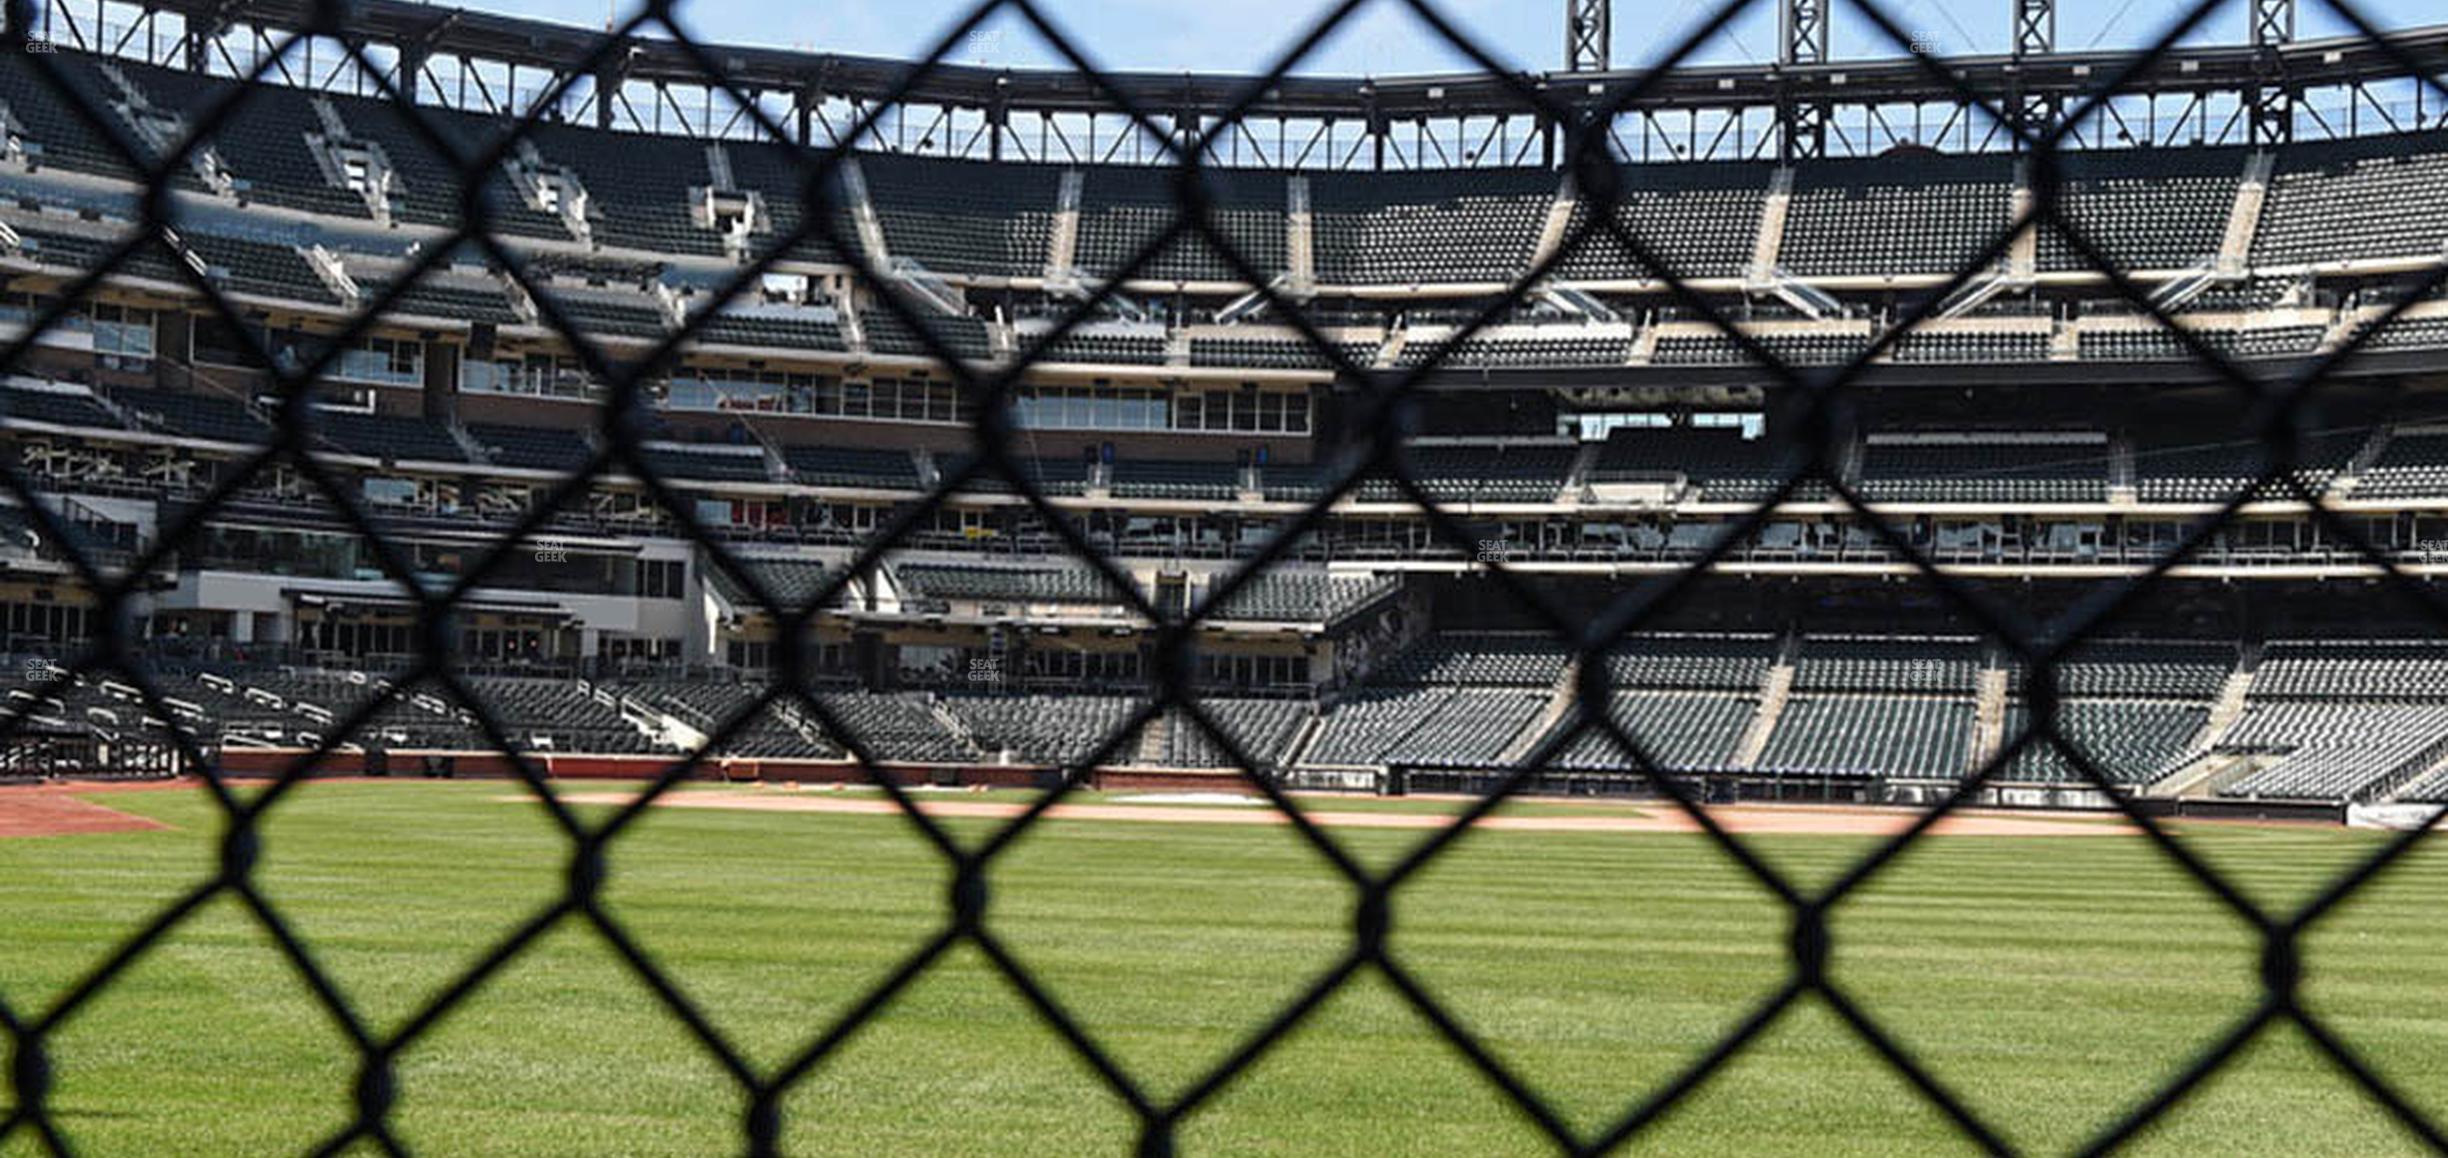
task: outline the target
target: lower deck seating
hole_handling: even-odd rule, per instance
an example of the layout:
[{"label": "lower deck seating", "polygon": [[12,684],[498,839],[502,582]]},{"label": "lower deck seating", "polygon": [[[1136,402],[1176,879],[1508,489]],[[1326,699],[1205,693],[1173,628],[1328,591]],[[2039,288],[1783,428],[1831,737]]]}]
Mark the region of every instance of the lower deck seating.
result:
[{"label": "lower deck seating", "polygon": [[2218,747],[2221,753],[2249,759],[2252,771],[2220,786],[2219,795],[2233,798],[2318,800],[2359,799],[2423,774],[2448,752],[2448,647],[2431,640],[2295,640],[2266,643],[2252,683],[2244,717]]},{"label": "lower deck seating", "polygon": [[1795,776],[1827,775],[1923,779],[1955,779],[1966,773],[1975,707],[1969,699],[1886,696],[1797,696],[1786,704],[1759,763],[1760,770]]},{"label": "lower deck seating", "polygon": [[[1199,704],[1209,719],[1228,735],[1262,771],[1283,759],[1311,710],[1304,701],[1288,699],[1264,699],[1201,697]],[[1167,714],[1163,761],[1166,766],[1188,768],[1231,768],[1236,763],[1206,731],[1177,710]]]},{"label": "lower deck seating", "polygon": [[2393,795],[2393,799],[2404,802],[2431,804],[2448,804],[2448,766],[2443,766],[2423,775]]},{"label": "lower deck seating", "polygon": [[1412,690],[1368,690],[1327,711],[1304,762],[1313,765],[1369,765],[1414,764],[1462,766],[1491,766],[1534,721],[1547,701],[1545,692],[1478,688],[1429,688]]},{"label": "lower deck seating", "polygon": [[2448,704],[2350,703],[2299,701],[2255,703],[2221,746],[2222,750],[2262,753],[2263,761],[2255,771],[2220,788],[2220,796],[2233,798],[2308,800],[2353,799],[2390,779],[2429,767],[2448,743]]},{"label": "lower deck seating", "polygon": [[1645,634],[1632,636],[1616,646],[1607,656],[1609,682],[1618,689],[1717,689],[1748,692],[1758,689],[1776,656],[1777,639],[1764,635],[1719,635]]},{"label": "lower deck seating", "polygon": [[1921,692],[1967,694],[1973,691],[1982,659],[1978,642],[1962,637],[1925,638],[1889,637],[1813,636],[1806,638],[1795,661],[1795,689],[1805,691],[1884,692]]},{"label": "lower deck seating", "polygon": [[1550,687],[1563,672],[1568,658],[1561,644],[1552,639],[1494,634],[1439,633],[1379,670],[1375,681],[1386,684]]},{"label": "lower deck seating", "polygon": [[1385,689],[1361,691],[1341,701],[1325,714],[1303,761],[1312,765],[1362,765],[1376,762],[1388,749],[1418,727],[1451,692],[1445,689],[1413,691]]},{"label": "lower deck seating", "polygon": [[[878,761],[951,764],[977,762],[982,756],[937,718],[924,697],[906,694],[834,693],[815,697],[841,724],[841,728]],[[848,737],[835,737],[835,741],[849,750]]]},{"label": "lower deck seating", "polygon": [[[1088,760],[1105,740],[1125,724],[1138,703],[1120,696],[1073,695],[1040,695],[996,697],[948,697],[942,705],[967,728],[973,743],[990,757],[1007,752],[1014,763],[1068,765]],[[1136,737],[1125,737],[1105,763],[1127,763],[1136,751]]]},{"label": "lower deck seating", "polygon": [[480,676],[470,681],[472,689],[501,725],[510,740],[534,751],[642,754],[653,750],[644,732],[624,718],[610,693],[598,694],[573,681],[545,680]]},{"label": "lower deck seating", "polygon": [[2254,698],[2399,700],[2403,699],[2448,699],[2448,645],[2426,640],[2372,641],[2277,640],[2267,644],[2251,690]]},{"label": "lower deck seating", "polygon": [[625,683],[620,691],[651,709],[678,719],[715,740],[720,732],[722,741],[708,749],[710,755],[781,759],[832,759],[841,757],[842,748],[796,706],[784,699],[762,706],[744,720],[739,718],[764,690],[758,685],[715,681],[659,680]]},{"label": "lower deck seating", "polygon": [[[1616,694],[1609,703],[1608,716],[1647,758],[1658,763],[1652,771],[1687,772],[1724,768],[1732,765],[1737,744],[1757,713],[1757,702],[1750,698],[1703,693],[1644,693]],[[1639,770],[1639,763],[1611,735],[1593,727],[1575,736],[1551,761],[1555,768],[1568,771]]]},{"label": "lower deck seating", "polygon": [[[2207,703],[2174,703],[2076,699],[2061,702],[2059,725],[2061,731],[2096,771],[2114,784],[2144,785],[2175,769],[2191,751],[2210,715]],[[2071,760],[2053,744],[2035,743],[2018,751],[1998,777],[2003,780],[2064,784],[2090,782]],[[2029,709],[2016,702],[2006,709],[2004,737],[2009,744],[2029,726]]]},{"label": "lower deck seating", "polygon": [[[2216,698],[2239,657],[2235,645],[2147,640],[2108,640],[2076,647],[2058,661],[2054,670],[2060,695],[2209,700]],[[2010,674],[2010,686],[2021,686],[2019,680]]]},{"label": "lower deck seating", "polygon": [[[2224,799],[2297,802],[2448,796],[2448,648],[2421,642],[2282,640],[2262,645],[2242,719],[2205,754],[2207,726],[2239,651],[2234,645],[2164,640],[2108,640],[2079,647],[2060,662],[2059,732],[2109,783],[2138,788],[2211,758],[2204,786]],[[1764,635],[1643,635],[1606,655],[1612,691],[1603,711],[1659,769],[1867,783],[1956,780],[1972,771],[1976,708],[1953,659],[1931,662],[1924,643],[1896,637],[1810,637],[1796,654],[1817,676],[1793,688],[1755,760],[1741,760],[1780,641]],[[1321,706],[1304,697],[1219,694],[1200,703],[1263,774],[1295,761],[1304,768],[1494,768],[1573,726],[1551,699],[1569,650],[1532,633],[1443,634],[1382,664],[1369,680]],[[498,746],[467,705],[435,686],[399,688],[378,673],[308,668],[254,668],[211,676],[161,671],[166,711],[109,682],[31,680],[0,695],[0,713],[45,736],[126,738],[181,729],[208,746],[298,748],[326,742],[399,754],[491,751]],[[820,692],[821,712],[790,698],[759,709],[705,754],[720,759],[838,760],[854,748],[888,763],[1056,766],[1087,760],[1144,702],[1124,692],[979,693]],[[470,674],[467,685],[506,743],[523,752],[670,756],[723,729],[763,691],[753,679],[626,679],[601,685],[568,678]],[[1234,768],[1221,744],[1176,711],[1105,753],[1106,762],[1202,769]],[[1545,766],[1557,772],[1637,775],[1640,763],[1603,731],[1581,731],[1560,742]],[[1999,784],[2079,787],[2089,781],[2063,750],[2026,745],[1995,775]],[[2002,738],[2013,743],[2030,725],[2025,702],[2005,700]]]},{"label": "lower deck seating", "polygon": [[1467,767],[1495,765],[1507,748],[1535,721],[1549,699],[1545,692],[1462,688],[1449,695],[1415,728],[1380,753],[1382,760],[1390,764],[1450,765]]}]

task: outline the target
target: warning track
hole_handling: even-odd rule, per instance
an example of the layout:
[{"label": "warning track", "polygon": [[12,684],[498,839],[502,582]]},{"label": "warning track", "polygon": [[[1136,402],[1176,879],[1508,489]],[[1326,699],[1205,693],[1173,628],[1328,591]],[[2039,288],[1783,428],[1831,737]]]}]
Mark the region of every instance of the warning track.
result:
[{"label": "warning track", "polygon": [[[1913,824],[1918,814],[1909,810],[1820,806],[1733,805],[1709,808],[1710,817],[1732,832],[1840,835],[1884,835]],[[890,798],[817,793],[692,791],[669,793],[656,801],[656,807],[790,813],[893,815],[901,810]],[[1189,824],[1278,825],[1290,822],[1274,809],[1114,803],[1060,803],[1046,813],[1052,819]],[[1938,821],[1931,834],[1966,836],[2128,836],[2138,831],[2123,823],[2095,816],[2045,816],[2019,813],[1963,812]],[[1649,815],[1491,815],[1474,826],[1494,830],[1566,832],[1696,832],[1699,824],[1668,804]],[[1303,814],[1322,827],[1412,829],[1442,828],[1454,820],[1449,813],[1337,810],[1329,798],[1303,800]],[[950,800],[919,797],[919,808],[930,816],[948,818],[1009,818],[1028,807],[1017,801]],[[633,792],[581,791],[562,795],[571,804],[622,805],[634,799]],[[532,802],[524,796],[504,799]]]}]

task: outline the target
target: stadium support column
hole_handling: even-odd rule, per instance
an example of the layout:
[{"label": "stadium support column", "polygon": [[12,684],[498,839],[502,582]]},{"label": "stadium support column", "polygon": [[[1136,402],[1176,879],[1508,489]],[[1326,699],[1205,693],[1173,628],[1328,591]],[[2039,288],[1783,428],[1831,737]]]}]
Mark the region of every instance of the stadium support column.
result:
[{"label": "stadium support column", "polygon": [[2250,94],[2252,142],[2259,146],[2281,145],[2291,141],[2296,95],[2284,73],[2279,50],[2294,41],[2296,29],[2296,0],[2248,0],[2252,7],[2250,29],[2257,81]]},{"label": "stadium support column", "polygon": [[633,45],[627,51],[612,54],[598,69],[593,78],[595,127],[601,131],[613,128],[613,112],[615,103],[628,80],[632,60],[640,50]]},{"label": "stadium support column", "polygon": [[814,76],[793,94],[794,129],[798,144],[804,148],[815,144],[814,130],[828,91],[834,68],[833,59],[828,56],[819,61]]},{"label": "stadium support column", "polygon": [[2056,30],[2055,0],[2014,0],[2014,55],[2018,57],[2046,55],[2055,52]]},{"label": "stadium support column", "polygon": [[989,160],[1000,161],[1004,158],[1005,139],[1009,132],[1008,75],[996,78],[995,96],[985,110],[989,132]]},{"label": "stadium support column", "polygon": [[1566,69],[1571,72],[1608,71],[1611,61],[1611,0],[1565,0]]},{"label": "stadium support column", "polygon": [[1194,108],[1186,106],[1174,113],[1172,133],[1175,144],[1186,155],[1196,152],[1204,153],[1207,146],[1203,135],[1204,127],[1202,115]]},{"label": "stadium support column", "polygon": [[413,105],[418,101],[420,83],[427,61],[427,52],[421,44],[401,45],[397,62],[396,83],[398,98],[402,103]]},{"label": "stadium support column", "polygon": [[417,101],[422,80],[432,49],[460,21],[462,12],[450,11],[441,14],[416,32],[413,37],[400,41],[397,46],[396,89],[401,100],[412,105]]},{"label": "stadium support column", "polygon": [[[2036,137],[2053,130],[2061,110],[2057,97],[2029,93],[2023,62],[2028,58],[2048,56],[2054,52],[2057,28],[2055,0],[2013,0],[2013,55],[2016,62],[2012,79],[2009,111],[2019,129]],[[2022,148],[2022,140],[2019,135],[2015,147]]]},{"label": "stadium support column", "polygon": [[1781,160],[1816,158],[1825,154],[1828,107],[1824,100],[1797,97],[1792,91],[1795,67],[1823,64],[1829,57],[1828,0],[1779,0],[1780,35],[1778,69]]},{"label": "stadium support column", "polygon": [[199,21],[187,30],[182,42],[183,64],[187,71],[198,73],[206,72],[210,64],[210,47],[215,38],[225,29],[225,25],[214,22]]},{"label": "stadium support column", "polygon": [[1828,58],[1829,44],[1828,38],[1827,7],[1825,0],[1780,0],[1780,63],[1788,65],[1824,63]]},{"label": "stadium support column", "polygon": [[1372,139],[1372,170],[1382,171],[1385,167],[1388,140],[1390,135],[1390,125],[1378,105],[1376,89],[1373,82],[1363,82],[1365,130]]},{"label": "stadium support column", "polygon": [[2251,43],[2256,47],[2285,45],[2294,41],[2296,29],[2296,0],[2250,0],[2253,6]]}]

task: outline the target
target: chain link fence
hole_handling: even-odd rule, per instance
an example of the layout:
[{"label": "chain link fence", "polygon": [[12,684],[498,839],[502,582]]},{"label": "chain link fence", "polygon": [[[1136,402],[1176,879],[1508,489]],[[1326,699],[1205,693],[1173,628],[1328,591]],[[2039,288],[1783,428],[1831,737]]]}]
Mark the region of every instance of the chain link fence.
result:
[{"label": "chain link fence", "polygon": [[[1197,144],[1105,82],[1084,43],[1025,0],[975,9],[902,80],[901,96],[993,19],[1016,21],[1172,155],[1177,215],[1114,275],[1006,365],[965,362],[926,324],[924,309],[881,269],[858,270],[860,287],[923,343],[974,414],[975,455],[890,519],[810,600],[784,602],[732,552],[641,448],[649,386],[715,311],[700,311],[642,358],[613,354],[532,279],[531,260],[501,238],[485,175],[510,157],[541,111],[473,153],[389,91],[428,149],[453,161],[464,224],[455,238],[429,246],[318,354],[284,359],[245,324],[244,310],[164,240],[180,216],[172,190],[198,147],[249,94],[238,86],[188,115],[189,133],[166,151],[140,140],[44,52],[26,53],[31,69],[145,184],[138,227],[46,306],[0,356],[9,372],[115,269],[166,256],[213,315],[254,340],[284,409],[275,439],[130,559],[84,551],[16,464],[0,470],[0,483],[54,541],[100,609],[74,675],[125,680],[162,719],[173,719],[128,611],[135,597],[247,480],[284,468],[306,481],[366,545],[417,615],[416,661],[395,680],[459,701],[567,840],[566,889],[390,1031],[369,1024],[259,885],[263,825],[315,767],[384,707],[364,702],[258,792],[242,792],[218,774],[217,754],[174,732],[223,819],[218,870],[161,909],[56,1000],[0,993],[10,1064],[0,1143],[74,1151],[54,1109],[50,1041],[82,1010],[210,901],[235,898],[261,925],[358,1053],[354,1119],[317,1150],[405,1149],[392,1127],[397,1062],[549,930],[579,924],[600,937],[732,1078],[748,1107],[738,1131],[748,1153],[777,1151],[783,1099],[957,946],[976,948],[1137,1118],[1142,1153],[1170,1153],[1179,1128],[1355,978],[1379,975],[1561,1152],[1605,1152],[1643,1134],[1804,998],[1816,997],[1981,1150],[2011,1151],[2006,1136],[1830,977],[1830,916],[2028,747],[2053,746],[2080,776],[2115,800],[2158,851],[2259,933],[2261,994],[2252,1009],[2083,1147],[2113,1150],[2162,1117],[2268,1029],[2291,1022],[2384,1112],[2430,1148],[2448,1151],[2448,1136],[2299,1001],[2302,936],[2423,839],[2420,831],[2399,834],[2294,910],[2260,906],[2145,813],[2059,727],[2055,666],[2082,641],[2132,607],[2262,493],[2298,498],[2328,535],[2357,544],[2393,594],[2446,630],[2448,607],[2353,524],[2323,507],[2298,471],[2300,415],[2361,337],[2279,379],[2244,366],[2181,326],[2060,208],[2060,147],[2087,107],[2032,125],[1934,59],[1920,59],[1929,79],[2004,128],[2029,160],[2033,196],[2025,216],[1842,367],[1792,366],[1742,328],[1614,213],[1624,179],[1600,132],[1567,132],[1566,164],[1589,211],[1581,226],[1431,355],[1398,372],[1359,365],[1218,228]],[[774,702],[788,703],[835,737],[950,868],[939,930],[783,1065],[761,1070],[724,1036],[602,902],[608,855],[647,808],[700,768],[679,758],[629,804],[594,822],[566,806],[463,673],[453,612],[597,479],[615,470],[639,480],[686,537],[792,639],[952,497],[982,482],[1007,487],[1146,624],[1154,643],[1144,702],[1052,788],[985,840],[966,848],[927,813],[823,697],[803,649],[776,648],[777,680],[713,731],[711,752]],[[1869,511],[1835,461],[1839,412],[1869,361],[2005,252],[2024,227],[2054,230],[2135,309],[2151,315],[2221,380],[2264,442],[2268,470],[2137,579],[2097,580],[2070,613],[2041,621],[1935,565],[1881,518],[1861,521],[1939,597],[2025,665],[2030,722],[1956,789],[1822,888],[1804,888],[1765,863],[1608,713],[1608,664],[1590,661],[1665,614],[1800,486],[1822,486],[1857,513]],[[1609,243],[1657,274],[1677,308],[1715,324],[1797,402],[1769,433],[1795,450],[1792,476],[1679,575],[1630,587],[1595,615],[1561,605],[1502,558],[1481,558],[1483,578],[1582,660],[1574,715],[1448,825],[1385,869],[1366,867],[1304,813],[1195,695],[1193,649],[1206,614],[1282,561],[1365,479],[1391,480],[1441,541],[1472,558],[1479,538],[1410,475],[1401,436],[1423,380],[1578,251]],[[1387,947],[1393,897],[1584,733],[1604,734],[1623,759],[1788,911],[1790,970],[1783,984],[1712,1047],[1595,1134],[1579,1133],[1534,1083],[1502,1062]],[[987,928],[993,870],[1005,852],[1166,711],[1204,733],[1352,890],[1349,949],[1205,1074],[1168,1099],[1143,1084]],[[1350,429],[1367,432],[1309,509],[1185,612],[1160,608],[1048,498],[1015,455],[1014,389],[1033,362],[1099,309],[1119,286],[1177,242],[1209,246],[1359,392]],[[307,407],[339,353],[463,246],[508,272],[605,392],[594,458],[562,481],[476,564],[443,587],[425,583],[344,479],[314,453]],[[1632,108],[1756,3],[1722,3],[1594,118],[1498,62],[1434,5],[1408,0],[1420,25],[1555,123],[1581,127]],[[839,153],[806,154],[800,218],[718,296],[740,295],[803,242],[860,255],[837,198]],[[721,51],[700,45],[670,3],[633,12],[564,78],[592,76],[634,35],[667,38],[723,86]],[[1364,5],[1346,2],[1324,12],[1205,134],[1217,140]],[[2179,10],[2156,42],[2098,81],[2096,103],[2160,67],[2218,6],[2208,0]],[[1849,8],[1900,54],[1918,45],[1887,6],[1862,0]],[[317,2],[302,33],[346,45],[347,4]],[[2334,12],[2384,54],[2400,51],[2360,14],[2340,5]],[[2411,279],[2391,315],[2439,288],[2442,266]],[[751,98],[732,93],[776,143],[794,139]],[[11,0],[12,28],[37,26],[28,0]],[[2405,76],[2429,79],[2436,62],[2398,57]],[[893,108],[889,100],[864,110],[853,139]],[[353,48],[368,75],[387,72]]]}]

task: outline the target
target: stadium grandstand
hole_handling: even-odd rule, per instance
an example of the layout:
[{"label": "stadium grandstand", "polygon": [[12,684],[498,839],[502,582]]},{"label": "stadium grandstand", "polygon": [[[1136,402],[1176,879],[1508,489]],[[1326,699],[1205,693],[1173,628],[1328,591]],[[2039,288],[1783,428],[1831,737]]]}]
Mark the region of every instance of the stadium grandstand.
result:
[{"label": "stadium grandstand", "polygon": [[[2117,791],[2175,806],[2320,809],[2436,793],[2448,773],[2448,650],[2402,605],[2448,566],[2448,306],[2431,279],[2448,239],[2448,134],[2430,118],[2326,132],[2201,114],[2120,143],[2086,121],[2046,160],[1966,125],[1850,148],[1777,119],[1716,151],[1659,158],[1643,138],[1591,169],[1550,122],[1507,155],[1456,166],[1364,134],[1346,166],[1278,166],[1219,156],[1199,177],[1212,234],[1171,237],[1172,178],[1113,149],[1049,153],[1000,128],[983,147],[836,146],[829,118],[882,74],[849,59],[785,120],[800,137],[652,131],[606,101],[522,127],[509,110],[413,86],[396,101],[359,68],[245,78],[199,38],[55,39],[56,51],[0,58],[0,275],[17,352],[0,393],[0,437],[28,489],[3,515],[5,651],[46,678],[9,692],[14,769],[172,773],[180,735],[238,768],[323,746],[330,771],[499,768],[496,743],[462,705],[394,678],[446,639],[513,744],[569,773],[643,767],[709,746],[735,776],[848,777],[858,762],[1050,783],[1074,765],[1213,771],[1243,762],[1176,705],[1104,744],[1147,703],[1167,633],[1195,620],[1193,684],[1256,774],[1289,786],[1486,785],[1521,760],[1545,760],[1532,790],[1640,795],[1663,773],[1738,796],[1919,802],[1980,776],[1989,803],[2095,806]],[[2150,592],[2048,690],[2025,687],[2025,655],[1954,595],[2071,616],[2103,585],[2149,577]],[[589,34],[492,15],[434,26],[421,5],[368,0],[362,27],[430,54],[529,53],[539,68]],[[76,559],[130,585],[129,623],[167,698],[72,669],[98,598]],[[2254,54],[2210,45],[2128,78],[2135,100],[2247,99]],[[1690,578],[1641,630],[1586,653],[1508,595],[1594,609]],[[2354,47],[2272,44],[2298,81],[2349,93],[2392,80],[2390,57]],[[1733,79],[1695,68],[1657,98],[1734,117],[1785,115]],[[2272,441],[2247,400],[2315,364],[2324,384]],[[1905,65],[1856,68],[1849,102],[1937,99]],[[175,155],[171,224],[152,229],[133,165]],[[1267,115],[1334,125],[1346,96],[1302,80]],[[980,70],[945,66],[906,99],[972,110]],[[2032,73],[2035,118],[2081,95],[2081,57]],[[447,625],[425,621],[411,592],[474,580]],[[685,63],[641,45],[628,83],[678,86]],[[2081,755],[2019,742],[2043,700]],[[1849,374],[1844,408],[1804,412],[1814,375]],[[471,204],[446,176],[457,155],[492,158]],[[771,53],[735,61],[758,92],[797,63]],[[1633,754],[1577,727],[1590,712],[1653,747]],[[1012,375],[989,423],[968,373]],[[240,22],[281,27],[285,9],[240,4]],[[1402,80],[1376,90],[1389,107],[1429,98]],[[1443,95],[1502,111],[1499,91],[1469,86]],[[2023,220],[2045,186],[2059,220]],[[814,698],[759,699],[792,678]]]},{"label": "stadium grandstand", "polygon": [[2448,1154],[2448,923],[2448,598],[2448,26],[2425,0],[2279,0],[2095,1],[2060,46],[2057,0],[1736,0],[1631,6],[1564,0],[1564,67],[1520,70],[1518,8],[1421,0],[1238,9],[1083,0],[905,0],[792,7],[689,0],[450,7],[419,0],[29,0],[0,7],[0,1154],[1616,1154]]}]

